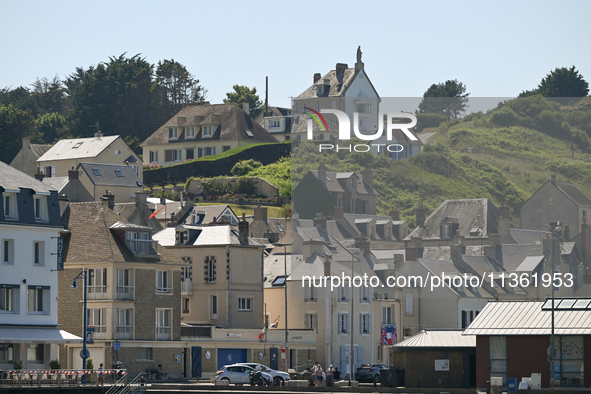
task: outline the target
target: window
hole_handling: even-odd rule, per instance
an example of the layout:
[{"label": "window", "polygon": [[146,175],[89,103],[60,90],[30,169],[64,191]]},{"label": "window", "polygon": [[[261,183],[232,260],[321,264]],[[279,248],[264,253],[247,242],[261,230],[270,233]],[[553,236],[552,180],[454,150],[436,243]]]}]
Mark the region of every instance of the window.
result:
[{"label": "window", "polygon": [[559,382],[561,386],[583,386],[584,382],[584,371],[585,367],[584,348],[584,341],[583,336],[555,336],[556,355],[555,362],[555,381]]},{"label": "window", "polygon": [[149,232],[126,231],[126,246],[133,252],[139,254],[152,254],[156,253],[156,252],[153,246],[153,241]]},{"label": "window", "polygon": [[205,259],[205,282],[208,283],[215,283],[216,279],[216,261],[214,256],[207,256]]},{"label": "window", "polygon": [[343,202],[342,197],[337,197],[337,205],[338,207],[342,207],[343,206]]},{"label": "window", "polygon": [[194,159],[194,150],[193,148],[189,148],[187,149],[186,150],[186,160],[190,160]]},{"label": "window", "polygon": [[406,315],[413,315],[414,313],[414,303],[413,294],[406,294]]},{"label": "window", "polygon": [[49,286],[28,286],[28,310],[29,314],[49,314],[49,305],[48,301],[50,288]]},{"label": "window", "polygon": [[177,128],[169,128],[169,139],[177,139]]},{"label": "window", "polygon": [[0,284],[0,313],[18,313],[17,299],[19,294],[20,285],[8,285]]},{"label": "window", "polygon": [[195,136],[195,128],[193,127],[187,127],[185,128],[186,134],[186,138],[194,138]]},{"label": "window", "polygon": [[172,293],[172,285],[171,276],[172,276],[170,271],[157,271],[157,289],[156,289],[158,293]]},{"label": "window", "polygon": [[99,170],[100,169],[93,168],[92,170],[95,176],[102,176]]},{"label": "window", "polygon": [[360,334],[370,334],[371,332],[371,315],[368,313],[361,313],[360,316]]},{"label": "window", "polygon": [[87,294],[88,298],[93,299],[105,299],[107,291],[107,269],[105,268],[87,269],[87,283],[88,287]]},{"label": "window", "polygon": [[280,121],[278,120],[269,120],[269,128],[280,128]]},{"label": "window", "polygon": [[116,339],[133,339],[133,309],[118,309],[117,316]]},{"label": "window", "polygon": [[362,113],[370,113],[371,111],[371,104],[356,104],[355,107],[355,112]]},{"label": "window", "polygon": [[13,362],[14,360],[14,344],[0,343],[0,363],[4,364]]},{"label": "window", "polygon": [[304,301],[307,302],[314,302],[318,299],[317,292],[317,288],[312,285],[306,284],[304,287],[304,297],[305,297]]},{"label": "window", "polygon": [[106,339],[106,308],[94,308],[92,309],[87,309],[87,322],[88,326],[94,326],[95,334],[95,339]]},{"label": "window", "polygon": [[211,137],[212,130],[212,126],[210,125],[206,126],[203,126],[203,137]]},{"label": "window", "polygon": [[115,173],[117,177],[118,177],[122,178],[123,176],[122,172],[119,170],[114,170]]},{"label": "window", "polygon": [[369,288],[366,286],[362,286],[358,289],[360,289],[360,302],[363,303],[369,303]]},{"label": "window", "polygon": [[190,310],[189,307],[190,299],[188,298],[183,298],[182,303],[182,313],[187,314],[188,314]]},{"label": "window", "polygon": [[490,377],[503,377],[503,385],[507,384],[507,357],[506,336],[489,336],[489,368]]},{"label": "window", "polygon": [[172,324],[172,309],[156,309],[156,340],[172,340],[172,332],[171,328]]},{"label": "window", "polygon": [[450,238],[450,226],[448,225],[443,225],[441,228],[441,237],[444,238]]},{"label": "window", "polygon": [[2,242],[2,262],[5,264],[14,264],[14,240],[12,239],[3,239]]},{"label": "window", "polygon": [[231,149],[231,146],[223,146],[222,148],[222,152],[225,152]]},{"label": "window", "polygon": [[173,161],[181,161],[181,150],[173,150]]},{"label": "window", "polygon": [[72,149],[76,149],[80,147],[83,143],[84,142],[79,142],[75,144],[72,148]]},{"label": "window", "polygon": [[134,299],[134,280],[133,273],[132,269],[117,269],[117,299],[121,299],[130,300]]},{"label": "window", "polygon": [[6,219],[18,219],[18,214],[16,204],[16,193],[5,193],[7,192],[3,193],[4,199],[4,215]]},{"label": "window", "polygon": [[203,148],[204,154],[204,156],[213,155],[217,154],[216,153],[216,148],[214,147],[206,147],[208,148]]},{"label": "window", "polygon": [[[368,214],[368,202],[366,200],[362,200],[361,203],[362,214]],[[371,235],[370,233],[369,235]]]},{"label": "window", "polygon": [[311,329],[315,330],[318,329],[318,314],[316,313],[305,313],[305,328],[307,329]]},{"label": "window", "polygon": [[136,361],[147,361],[152,362],[153,360],[153,349],[151,348],[136,348]]},{"label": "window", "polygon": [[165,150],[165,162],[169,162],[173,161],[173,155],[172,150]]},{"label": "window", "polygon": [[149,153],[149,157],[150,163],[153,163],[158,162],[158,151],[150,151]]},{"label": "window", "polygon": [[42,195],[37,195],[39,196],[34,196],[34,209],[35,219],[39,221],[47,221],[48,219],[47,208],[47,200],[46,196]]},{"label": "window", "polygon": [[238,298],[238,310],[241,311],[252,311],[252,305],[253,299],[251,298]]},{"label": "window", "polygon": [[210,299],[211,308],[210,313],[211,311],[211,317],[210,315],[211,320],[217,320],[217,297],[216,295],[212,295]]},{"label": "window", "polygon": [[349,325],[350,323],[349,318],[349,314],[347,313],[339,313],[338,316],[338,333],[341,334],[348,334],[350,329]]},{"label": "window", "polygon": [[381,361],[382,359],[382,347],[380,343],[377,347],[377,361]]},{"label": "window", "polygon": [[473,320],[474,316],[474,314],[472,310],[462,310],[461,325],[462,323],[461,329],[465,329],[470,325]]},{"label": "window", "polygon": [[44,242],[40,241],[35,241],[34,244],[34,265],[39,266],[43,266],[44,264],[44,259],[45,255],[44,250]]},{"label": "window", "polygon": [[45,354],[44,350],[45,346],[44,344],[27,344],[27,362],[34,364],[43,364],[45,361]]},{"label": "window", "polygon": [[380,322],[384,325],[388,325],[392,324],[392,308],[390,307],[382,307],[382,322]]},{"label": "window", "polygon": [[343,283],[338,289],[338,301],[341,302],[349,302],[349,291],[350,289],[347,285],[346,287]]}]

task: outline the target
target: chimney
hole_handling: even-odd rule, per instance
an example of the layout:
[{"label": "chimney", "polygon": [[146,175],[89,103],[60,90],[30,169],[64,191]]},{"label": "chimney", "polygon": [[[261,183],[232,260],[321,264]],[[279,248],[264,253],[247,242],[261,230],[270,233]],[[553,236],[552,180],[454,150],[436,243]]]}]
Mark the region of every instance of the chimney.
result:
[{"label": "chimney", "polygon": [[484,254],[488,256],[492,259],[496,259],[496,248],[499,243],[500,243],[498,234],[489,234],[489,245],[484,246]]},{"label": "chimney", "polygon": [[22,141],[22,148],[23,150],[28,149],[30,149],[30,138],[23,138]]},{"label": "chimney", "polygon": [[551,182],[552,184],[556,184],[556,174],[551,174]]},{"label": "chimney", "polygon": [[395,271],[399,271],[404,265],[404,255],[402,254],[394,254],[394,269]]},{"label": "chimney", "polygon": [[249,103],[248,99],[244,99],[243,104],[243,109],[246,114],[250,115]]},{"label": "chimney", "polygon": [[40,168],[38,167],[37,166],[37,171],[34,175],[35,179],[39,181],[42,181],[44,178],[45,177],[43,173],[40,172]]},{"label": "chimney", "polygon": [[504,203],[502,203],[502,204],[499,208],[499,213],[501,217],[504,217],[509,218],[510,216],[510,210],[509,206]]},{"label": "chimney", "polygon": [[248,244],[248,239],[249,225],[245,217],[245,213],[243,213],[242,216],[241,220],[239,222],[239,240],[241,244]]},{"label": "chimney", "polygon": [[254,208],[254,220],[257,221],[262,221],[266,222],[267,220],[267,214],[268,208],[266,207],[261,207],[260,205]]},{"label": "chimney", "polygon": [[326,172],[327,168],[325,167],[324,163],[321,163],[318,168],[318,178],[322,184],[325,184],[326,182]]},{"label": "chimney", "polygon": [[330,79],[326,78],[325,80],[324,78],[324,85],[330,85]]},{"label": "chimney", "polygon": [[426,218],[425,214],[425,210],[422,203],[418,203],[420,204],[416,210],[416,226],[419,227],[424,227],[425,222]]},{"label": "chimney", "polygon": [[354,247],[362,250],[366,253],[370,254],[370,243],[369,239],[365,236],[361,235],[363,236],[355,237],[355,242]]},{"label": "chimney", "polygon": [[405,243],[405,256],[406,262],[411,261],[415,261],[419,258],[423,257],[422,237],[412,237],[411,240]]},{"label": "chimney", "polygon": [[311,240],[302,242],[302,257],[305,261],[307,259],[315,253],[322,256],[324,253],[324,241],[320,240]]},{"label": "chimney", "polygon": [[583,222],[581,225],[581,256],[585,261],[586,257],[586,228],[587,226],[586,217],[583,217]]},{"label": "chimney", "polygon": [[390,216],[395,220],[397,221],[400,220],[400,215],[399,211],[397,207],[392,207],[392,208],[389,213],[389,217]]},{"label": "chimney", "polygon": [[319,73],[315,73],[313,78],[313,82],[315,85],[317,81],[318,82],[321,78],[321,74]]},{"label": "chimney", "polygon": [[450,245],[450,259],[457,261],[461,261],[462,259],[462,254],[464,254],[464,237],[459,235],[459,231],[458,229],[456,236],[454,237],[454,241],[452,245]]},{"label": "chimney", "polygon": [[79,172],[75,170],[69,170],[68,173],[68,179],[71,180],[75,179],[79,179]]},{"label": "chimney", "polygon": [[330,261],[328,257],[329,256],[325,256],[324,267],[324,276],[326,277],[330,277],[331,269],[330,265]]},{"label": "chimney", "polygon": [[335,72],[337,77],[343,73],[348,67],[348,65],[344,63],[337,63],[336,66],[336,70]]},{"label": "chimney", "polygon": [[103,137],[103,132],[99,131],[98,131],[94,133],[94,137],[98,138]]},{"label": "chimney", "polygon": [[339,220],[343,218],[344,212],[344,207],[342,206],[335,206],[334,209],[334,213],[333,215],[335,220]]},{"label": "chimney", "polygon": [[373,172],[371,168],[370,166],[366,167],[362,173],[362,179],[363,181],[368,187],[373,188]]},{"label": "chimney", "polygon": [[570,242],[570,231],[569,224],[566,224],[564,227],[563,233],[563,237],[565,241],[566,242]]},{"label": "chimney", "polygon": [[113,209],[114,207],[114,195],[112,194],[107,190],[106,190],[104,195],[102,196],[102,200],[105,205],[110,209]]},{"label": "chimney", "polygon": [[147,205],[147,193],[143,191],[136,191],[135,196],[135,206],[138,207],[142,205]]},{"label": "chimney", "polygon": [[316,227],[320,226],[321,229],[326,230],[327,226],[327,221],[323,214],[323,212],[319,212],[321,213],[318,213],[316,218],[313,219],[313,223],[314,227]]}]

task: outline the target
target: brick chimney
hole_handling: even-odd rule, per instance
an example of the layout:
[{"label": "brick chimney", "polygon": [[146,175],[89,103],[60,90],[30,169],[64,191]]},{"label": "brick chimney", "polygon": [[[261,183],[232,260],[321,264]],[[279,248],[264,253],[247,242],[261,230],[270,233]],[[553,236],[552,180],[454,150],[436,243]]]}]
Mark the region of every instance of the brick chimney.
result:
[{"label": "brick chimney", "polygon": [[320,226],[321,229],[326,230],[327,226],[327,221],[323,214],[323,212],[319,212],[321,213],[318,213],[316,218],[313,219],[313,223],[314,227],[316,227]]},{"label": "brick chimney", "polygon": [[335,206],[334,209],[334,213],[333,215],[335,220],[339,220],[343,218],[344,212],[344,207],[342,206]]},{"label": "brick chimney", "polygon": [[114,197],[116,197],[112,194],[107,190],[106,190],[104,195],[102,196],[102,200],[105,205],[110,209],[113,209],[114,207]]},{"label": "brick chimney", "polygon": [[313,77],[313,83],[316,84],[316,82],[320,80],[321,78],[321,74],[319,73],[315,73]]},{"label": "brick chimney", "polygon": [[416,226],[419,227],[424,227],[425,222],[426,218],[426,215],[424,207],[422,203],[418,203],[420,204],[416,210]]},{"label": "brick chimney", "polygon": [[406,262],[411,261],[415,261],[419,258],[423,258],[423,254],[422,237],[412,237],[411,240],[405,243],[405,256]]},{"label": "brick chimney", "polygon": [[397,207],[392,207],[392,208],[389,213],[389,217],[390,216],[395,220],[397,221],[400,220],[400,215],[399,211]]},{"label": "brick chimney", "polygon": [[68,179],[72,180],[73,179],[79,179],[79,172],[75,170],[69,170],[68,173]]},{"label": "brick chimney", "polygon": [[586,260],[586,230],[587,224],[586,217],[583,217],[583,222],[581,225],[581,257]]},{"label": "brick chimney", "polygon": [[335,72],[337,77],[347,69],[348,69],[348,65],[345,63],[336,63],[336,68]]},{"label": "brick chimney", "polygon": [[241,220],[239,222],[239,226],[238,224],[239,230],[239,240],[241,244],[248,244],[249,225],[245,218],[245,214],[243,211]]},{"label": "brick chimney", "polygon": [[373,188],[373,172],[371,168],[370,166],[366,167],[362,173],[362,179],[363,181],[368,187]]},{"label": "brick chimney", "polygon": [[243,104],[243,109],[246,114],[250,115],[250,112],[249,103],[248,99],[244,99]]},{"label": "brick chimney", "polygon": [[318,167],[318,178],[322,184],[325,184],[326,182],[326,171],[327,169],[323,162]]},{"label": "brick chimney", "polygon": [[370,242],[367,236],[363,235],[362,236],[356,237],[355,238],[355,242],[354,247],[362,250],[366,253],[370,254]]},{"label": "brick chimney", "polygon": [[323,255],[324,251],[324,241],[320,240],[311,240],[302,242],[302,256],[304,260],[305,260],[311,256],[315,253],[320,254],[318,255]]}]

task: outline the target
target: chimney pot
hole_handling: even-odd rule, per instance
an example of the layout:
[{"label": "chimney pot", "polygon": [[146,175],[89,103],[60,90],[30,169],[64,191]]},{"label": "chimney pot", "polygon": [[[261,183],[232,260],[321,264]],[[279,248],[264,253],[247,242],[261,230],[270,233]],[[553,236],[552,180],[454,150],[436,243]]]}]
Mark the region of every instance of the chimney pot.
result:
[{"label": "chimney pot", "polygon": [[551,183],[556,184],[556,174],[551,174]]},{"label": "chimney pot", "polygon": [[69,170],[68,173],[68,179],[72,180],[73,179],[79,179],[79,175],[78,171],[73,170]]},{"label": "chimney pot", "polygon": [[321,74],[319,73],[315,73],[313,77],[313,82],[315,85],[317,81],[321,79]]},{"label": "chimney pot", "polygon": [[248,99],[244,99],[243,104],[243,109],[246,114],[250,115],[250,112],[249,103]]}]

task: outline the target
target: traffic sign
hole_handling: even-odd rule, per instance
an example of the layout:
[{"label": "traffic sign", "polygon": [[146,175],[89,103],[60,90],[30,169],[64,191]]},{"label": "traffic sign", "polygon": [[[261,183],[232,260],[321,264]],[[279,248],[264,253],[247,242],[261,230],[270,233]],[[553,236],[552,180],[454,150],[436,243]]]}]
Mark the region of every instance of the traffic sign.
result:
[{"label": "traffic sign", "polygon": [[117,342],[115,342],[114,345],[114,350],[120,350],[121,346],[121,343]]},{"label": "traffic sign", "polygon": [[[83,358],[89,358],[90,356],[90,351],[87,349],[82,349],[80,352],[80,357]],[[86,354],[85,355],[84,350],[86,350]]]}]

